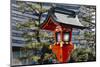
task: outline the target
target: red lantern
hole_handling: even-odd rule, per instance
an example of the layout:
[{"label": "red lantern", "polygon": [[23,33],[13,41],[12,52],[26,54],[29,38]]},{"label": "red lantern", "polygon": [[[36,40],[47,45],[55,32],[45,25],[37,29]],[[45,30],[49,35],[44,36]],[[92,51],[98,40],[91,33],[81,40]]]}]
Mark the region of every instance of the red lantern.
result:
[{"label": "red lantern", "polygon": [[72,13],[73,14],[76,12],[68,10],[70,11],[70,14],[66,13],[68,11],[66,10],[64,14],[63,12],[65,11],[61,12],[60,13],[61,10],[56,12],[56,8],[54,9],[50,9],[50,12],[49,10],[48,15],[45,21],[43,21],[45,22],[41,24],[41,29],[44,29],[49,30],[54,33],[54,35],[55,43],[51,45],[50,44],[50,49],[51,47],[52,51],[56,56],[59,62],[64,63],[64,62],[68,62],[70,58],[71,53],[74,48],[74,46],[72,42],[72,28],[77,28],[82,29],[86,27],[82,27],[84,26],[79,22],[77,15],[74,16],[76,17],[69,17],[71,18],[67,17]]}]

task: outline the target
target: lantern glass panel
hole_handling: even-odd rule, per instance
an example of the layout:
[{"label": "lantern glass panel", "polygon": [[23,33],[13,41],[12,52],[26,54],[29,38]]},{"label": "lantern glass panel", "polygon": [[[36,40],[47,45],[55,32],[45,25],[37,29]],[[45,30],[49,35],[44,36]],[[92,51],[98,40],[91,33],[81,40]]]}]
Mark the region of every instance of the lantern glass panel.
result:
[{"label": "lantern glass panel", "polygon": [[64,41],[67,41],[68,43],[69,39],[69,32],[64,32]]},{"label": "lantern glass panel", "polygon": [[56,35],[56,42],[59,42],[61,40],[60,33],[61,32],[57,32]]}]

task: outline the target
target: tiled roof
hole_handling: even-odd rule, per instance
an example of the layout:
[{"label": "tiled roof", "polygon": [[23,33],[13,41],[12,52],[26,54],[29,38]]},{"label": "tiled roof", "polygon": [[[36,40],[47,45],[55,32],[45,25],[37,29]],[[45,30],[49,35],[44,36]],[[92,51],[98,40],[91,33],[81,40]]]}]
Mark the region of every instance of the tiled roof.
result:
[{"label": "tiled roof", "polygon": [[[71,9],[66,9],[68,8],[64,9],[66,8],[57,7],[53,7],[48,11],[48,15],[44,22],[45,22],[49,19],[47,18],[51,16],[53,20],[54,21],[59,23],[66,24],[72,26],[73,26],[73,28],[85,29],[83,28],[85,28],[81,23],[78,18],[78,17],[77,13],[79,13]],[[78,10],[78,9],[77,8],[77,10]]]},{"label": "tiled roof", "polygon": [[79,26],[83,26],[79,21],[77,14],[75,17],[71,17],[68,15],[63,14],[59,13],[55,13],[54,15],[56,16],[56,21],[66,24],[74,25]]}]

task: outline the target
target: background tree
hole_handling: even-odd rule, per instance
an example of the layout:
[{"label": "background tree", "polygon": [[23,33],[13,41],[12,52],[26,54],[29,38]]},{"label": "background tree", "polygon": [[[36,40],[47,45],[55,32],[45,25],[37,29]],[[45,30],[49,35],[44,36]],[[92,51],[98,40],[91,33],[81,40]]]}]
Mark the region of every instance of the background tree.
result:
[{"label": "background tree", "polygon": [[[94,48],[95,46],[95,22],[96,24],[95,19],[95,14],[96,10],[95,6],[81,6],[79,10],[79,19],[83,25],[89,28],[89,29],[84,30],[83,36],[84,34],[84,38],[87,42],[87,45],[91,47],[93,46]],[[93,44],[94,44],[94,45],[90,45]]]},{"label": "background tree", "polygon": [[[95,19],[95,14],[96,10],[95,6],[80,6],[78,17],[79,15],[79,18],[80,22],[85,26],[89,28],[90,29],[80,30],[80,34],[78,38],[79,38],[80,44],[81,45],[78,45],[83,47],[79,47],[74,50],[71,56],[71,58],[70,62],[75,62],[90,61],[95,61],[96,59],[96,48],[95,35],[96,35],[95,32],[95,22],[96,24]],[[85,41],[87,43],[83,43]],[[81,43],[82,40],[83,42]]]},{"label": "background tree", "polygon": [[[26,43],[27,45],[23,48],[25,48],[24,51],[27,52],[27,56],[29,57],[34,56],[32,54],[28,53],[28,50],[31,49],[36,52],[34,53],[36,54],[38,50],[42,51],[44,52],[40,52],[41,54],[40,58],[42,63],[43,60],[42,60],[44,57],[45,53],[46,53],[50,52],[49,48],[48,50],[49,44],[50,43],[42,42],[40,38],[43,38],[50,39],[51,41],[52,37],[53,36],[48,35],[48,33],[47,32],[43,32],[40,28],[41,20],[43,12],[44,13],[48,11],[49,10],[43,7],[43,3],[35,3],[23,1],[18,1],[17,3],[19,6],[19,11],[23,12],[21,13],[30,12],[36,14],[38,18],[37,20],[30,18],[28,22],[22,23],[18,23],[17,25],[17,29],[20,30],[25,30],[27,31],[24,31],[22,38],[23,36],[25,40],[26,38]],[[27,30],[33,30],[35,32],[31,32]],[[32,41],[35,39],[37,41]]]}]

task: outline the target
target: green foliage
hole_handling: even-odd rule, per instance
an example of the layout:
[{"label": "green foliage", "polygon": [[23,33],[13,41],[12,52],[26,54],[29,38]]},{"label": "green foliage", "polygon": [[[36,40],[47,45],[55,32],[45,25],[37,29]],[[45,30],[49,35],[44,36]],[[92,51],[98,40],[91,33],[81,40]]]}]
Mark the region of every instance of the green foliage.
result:
[{"label": "green foliage", "polygon": [[41,19],[40,21],[42,13],[47,12],[47,9],[44,8],[42,4],[43,3],[34,3],[22,1],[23,2],[17,1],[17,3],[19,6],[19,12],[21,9],[22,13],[25,13],[26,11],[29,12],[33,12],[34,14],[34,12],[39,15],[38,18],[38,20],[32,20],[31,17],[29,21],[22,24],[22,23],[17,24],[17,29],[21,29],[24,30],[22,29],[26,30],[35,28],[36,33],[35,31],[34,33],[36,34],[31,34],[30,36],[30,32],[24,32],[23,37],[28,40],[25,42],[29,43],[33,41],[32,40],[33,38],[37,39],[38,42],[40,42],[40,37],[48,37],[41,34],[40,33],[40,27],[39,29],[40,25],[40,23]]},{"label": "green foliage", "polygon": [[30,29],[34,27],[39,27],[39,23],[38,25],[39,21],[34,20],[36,21],[30,20],[28,22],[22,23],[18,23],[16,27],[18,28],[16,29]]},{"label": "green foliage", "polygon": [[[50,37],[49,38],[47,33],[41,33],[40,27],[41,15],[46,12],[49,11],[43,7],[42,3],[34,3],[22,1],[17,1],[18,6],[19,4],[18,8],[19,6],[19,11],[23,12],[21,13],[29,12],[33,14],[34,13],[38,14],[40,16],[36,16],[38,17],[38,20],[33,20],[31,17],[28,22],[22,23],[18,23],[16,26],[17,30],[25,30],[25,32],[23,32],[22,36],[26,41],[26,47],[25,45],[22,51],[26,54],[25,55],[24,57],[28,58],[26,59],[31,59],[36,62],[38,62],[39,59],[43,60],[41,59],[43,58],[36,55],[38,54],[34,54],[34,55],[29,52],[31,50],[32,52],[32,50],[36,53],[38,51],[42,49],[43,53],[42,51],[43,54],[43,57],[48,56],[44,54],[47,53],[45,54],[49,54],[51,51],[49,48],[49,44],[45,42],[41,42],[40,38],[45,38],[49,39]],[[27,31],[31,29],[31,30],[35,30],[32,32]],[[36,41],[33,41],[34,38]]]},{"label": "green foliage", "polygon": [[48,11],[48,10],[43,7],[42,8],[42,3],[34,3],[28,2],[22,1],[24,2],[17,1],[17,3],[19,6],[19,10],[23,12],[21,13],[25,13],[26,11],[31,12],[33,12],[36,11],[34,12],[39,14],[40,13],[44,13]]},{"label": "green foliage", "polygon": [[92,49],[93,50],[92,48],[76,48],[73,52],[71,56],[71,60],[73,60],[75,62],[81,62],[88,61],[92,61],[97,60],[94,58],[97,56],[93,53]]},{"label": "green foliage", "polygon": [[86,32],[84,32],[84,36],[88,38],[91,38],[92,37],[92,33]]},{"label": "green foliage", "polygon": [[38,56],[34,56],[36,55],[32,56],[31,58],[33,61],[38,62],[38,60],[41,58]]},{"label": "green foliage", "polygon": [[89,16],[85,17],[83,17],[83,20],[87,22],[91,22],[91,21],[92,17],[91,19],[92,15],[91,17]]},{"label": "green foliage", "polygon": [[32,42],[28,44],[24,47],[32,49],[32,48],[41,49],[44,45],[47,49],[49,45],[48,43],[38,42]]}]

